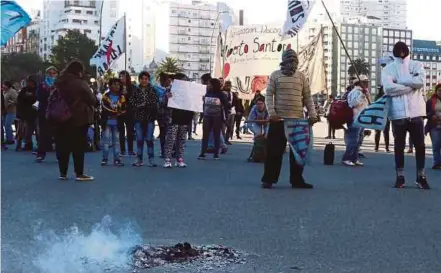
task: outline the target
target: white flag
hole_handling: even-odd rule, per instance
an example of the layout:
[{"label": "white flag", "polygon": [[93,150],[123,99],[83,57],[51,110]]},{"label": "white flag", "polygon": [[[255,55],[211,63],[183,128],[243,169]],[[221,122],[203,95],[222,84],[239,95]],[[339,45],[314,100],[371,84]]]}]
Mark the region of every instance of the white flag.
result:
[{"label": "white flag", "polygon": [[214,58],[214,72],[213,76],[217,78],[224,77],[223,72],[222,74],[223,68],[222,54],[223,42],[222,35],[219,33],[217,40],[216,50]]},{"label": "white flag", "polygon": [[288,0],[287,17],[282,29],[280,35],[287,38],[291,38],[296,36],[305,23],[314,5],[315,1],[309,0]]},{"label": "white flag", "polygon": [[326,78],[326,73],[324,63],[323,33],[323,29],[322,28],[318,35],[307,45],[300,50],[298,54],[299,64],[298,69],[309,79],[311,94],[315,94],[327,89]]},{"label": "white flag", "polygon": [[104,40],[101,41],[101,44],[97,51],[90,60],[90,66],[96,66],[98,72],[100,76],[103,76],[106,71],[108,71],[112,63],[116,61],[122,54],[126,52],[125,26],[125,25],[125,18],[124,16],[118,20],[112,27]]}]

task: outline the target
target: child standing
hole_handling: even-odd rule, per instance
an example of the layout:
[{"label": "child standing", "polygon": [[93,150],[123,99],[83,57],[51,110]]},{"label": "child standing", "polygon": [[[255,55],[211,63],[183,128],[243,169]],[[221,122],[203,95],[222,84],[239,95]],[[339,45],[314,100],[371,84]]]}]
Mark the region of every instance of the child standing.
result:
[{"label": "child standing", "polygon": [[[171,109],[171,123],[168,128],[166,136],[165,155],[164,154],[165,161],[163,167],[166,168],[171,168],[172,166],[171,160],[173,149],[176,143],[176,155],[177,161],[175,162],[175,166],[180,168],[184,168],[187,166],[184,162],[184,155],[185,143],[188,130],[188,125],[192,123],[193,117],[193,113],[194,112],[180,109]],[[181,73],[174,74],[174,79],[177,80],[189,81],[189,79],[186,75]],[[173,97],[169,91],[166,95],[166,98]]]},{"label": "child standing", "polygon": [[102,134],[103,156],[101,165],[105,167],[108,163],[109,151],[109,146],[112,146],[114,163],[115,166],[124,166],[124,165],[120,157],[120,146],[118,125],[121,114],[122,115],[126,112],[127,102],[124,95],[120,91],[120,83],[119,79],[114,78],[109,80],[109,92],[105,93],[102,98],[102,107],[101,122],[103,132]]},{"label": "child standing", "polygon": [[144,141],[146,142],[149,161],[148,166],[151,167],[157,167],[154,161],[154,139],[153,135],[154,131],[155,123],[158,113],[158,98],[154,91],[152,86],[150,83],[150,73],[144,71],[139,74],[139,86],[134,91],[130,99],[130,103],[133,108],[136,133],[137,153],[137,161],[132,165],[135,167],[139,167],[143,166],[143,155]]}]

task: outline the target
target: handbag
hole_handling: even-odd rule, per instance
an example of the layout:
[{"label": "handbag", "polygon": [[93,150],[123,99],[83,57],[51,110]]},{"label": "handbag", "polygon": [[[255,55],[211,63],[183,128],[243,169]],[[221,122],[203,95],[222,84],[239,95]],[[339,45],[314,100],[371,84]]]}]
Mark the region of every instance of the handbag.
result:
[{"label": "handbag", "polygon": [[335,145],[331,142],[325,146],[324,153],[324,165],[332,165],[334,164],[335,152]]}]

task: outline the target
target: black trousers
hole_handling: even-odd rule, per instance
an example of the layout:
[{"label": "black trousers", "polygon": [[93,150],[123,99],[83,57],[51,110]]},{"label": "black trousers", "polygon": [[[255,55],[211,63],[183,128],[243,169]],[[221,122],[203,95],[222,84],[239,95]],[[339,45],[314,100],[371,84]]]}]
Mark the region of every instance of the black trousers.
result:
[{"label": "black trousers", "polygon": [[[389,131],[390,133],[390,121],[387,121],[385,128],[383,131],[383,135],[385,143],[385,147],[388,151],[390,140],[389,142],[390,137],[388,136],[390,136]],[[378,150],[379,148],[380,139],[381,135],[381,131],[380,130],[376,130],[375,133],[375,150]]]},{"label": "black trousers", "polygon": [[408,131],[412,142],[415,148],[415,152],[416,160],[417,170],[422,170],[425,166],[425,149],[424,122],[422,117],[420,118],[407,119],[399,120],[392,120],[392,128],[395,141],[394,145],[395,163],[397,169],[401,169],[404,168],[404,152],[406,144],[406,136]]},{"label": "black trousers", "polygon": [[160,133],[159,135],[161,150],[161,155],[164,156],[165,152],[166,137],[167,133],[168,126],[166,125],[161,125],[163,126],[159,126]]},{"label": "black trousers", "polygon": [[[261,181],[264,183],[273,184],[277,183],[279,178],[283,160],[283,156],[287,145],[287,140],[285,136],[284,125],[283,121],[271,123],[270,122],[267,140],[266,155],[264,166],[264,173]],[[289,158],[290,164],[290,184],[298,184],[303,182],[303,167],[297,164],[290,148]]]},{"label": "black trousers", "polygon": [[333,128],[332,127],[330,123],[329,122],[328,120],[328,136],[329,138],[334,137],[335,139],[335,131],[337,131]]},{"label": "black trousers", "polygon": [[223,122],[223,118],[220,116],[204,116],[203,121],[203,129],[202,146],[201,153],[206,153],[206,152],[208,148],[208,144],[210,133],[213,132],[214,143],[215,149],[215,154],[218,154],[220,147],[220,136],[222,128]]},{"label": "black trousers", "polygon": [[240,135],[241,121],[242,123],[243,114],[237,114],[237,112],[235,118],[236,132],[236,136],[239,137]]},{"label": "black trousers", "polygon": [[134,122],[131,116],[123,116],[125,117],[121,117],[118,123],[119,131],[120,145],[121,153],[125,153],[126,151],[126,141],[127,139],[128,152],[133,152],[134,140]]},{"label": "black trousers", "polygon": [[87,142],[88,126],[74,127],[66,125],[56,127],[55,131],[56,149],[58,160],[59,170],[61,175],[67,175],[70,155],[72,154],[74,163],[74,169],[76,176],[83,175],[84,173],[84,160]]}]

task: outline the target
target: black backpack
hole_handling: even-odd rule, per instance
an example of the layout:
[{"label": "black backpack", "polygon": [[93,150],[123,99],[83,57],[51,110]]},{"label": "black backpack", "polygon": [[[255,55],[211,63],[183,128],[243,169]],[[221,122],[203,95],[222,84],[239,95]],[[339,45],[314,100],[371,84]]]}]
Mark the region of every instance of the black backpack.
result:
[{"label": "black backpack", "polygon": [[335,145],[331,142],[325,146],[324,153],[324,165],[332,165],[334,164],[335,150]]}]

